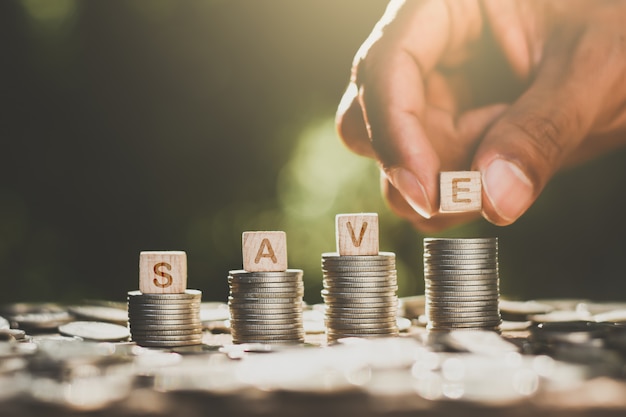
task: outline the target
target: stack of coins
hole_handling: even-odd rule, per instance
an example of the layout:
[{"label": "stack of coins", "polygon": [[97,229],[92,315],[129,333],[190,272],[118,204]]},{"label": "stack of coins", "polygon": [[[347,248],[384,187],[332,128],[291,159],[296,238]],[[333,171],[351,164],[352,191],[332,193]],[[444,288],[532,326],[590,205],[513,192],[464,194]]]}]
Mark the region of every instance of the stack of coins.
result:
[{"label": "stack of coins", "polygon": [[144,294],[139,291],[128,291],[128,302],[129,324],[132,340],[141,346],[152,347],[170,347],[202,344],[202,324],[200,318],[201,290],[186,289],[183,293],[159,294]]},{"label": "stack of coins", "polygon": [[501,322],[499,307],[498,243],[497,238],[452,239],[426,238],[424,242],[424,269],[425,279],[426,313],[428,320],[428,328],[434,330],[472,329],[491,330],[498,330]]},{"label": "stack of coins", "polygon": [[304,342],[304,332],[302,314],[302,305],[304,292],[303,271],[298,269],[287,269],[283,271],[261,271],[251,272],[244,270],[230,270],[228,279],[230,291],[229,301],[231,332],[234,344],[247,343],[290,344]]},{"label": "stack of coins", "polygon": [[323,285],[322,295],[326,305],[325,319],[327,330],[328,341],[332,342],[345,337],[369,337],[394,336],[398,334],[396,318],[398,305],[397,296],[397,275],[395,267],[395,254],[388,252],[380,252],[376,255],[339,255],[339,253],[322,253]]}]

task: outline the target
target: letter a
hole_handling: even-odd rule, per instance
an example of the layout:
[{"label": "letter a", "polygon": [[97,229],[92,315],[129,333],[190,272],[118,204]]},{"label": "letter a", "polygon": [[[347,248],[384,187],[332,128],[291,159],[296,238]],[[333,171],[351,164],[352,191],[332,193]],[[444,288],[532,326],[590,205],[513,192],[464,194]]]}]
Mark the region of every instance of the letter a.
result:
[{"label": "letter a", "polygon": [[[264,238],[261,243],[255,259],[255,263],[259,263],[262,258],[270,258],[274,264],[278,262],[271,244],[268,238]],[[264,253],[264,248],[267,248],[267,253]]]}]

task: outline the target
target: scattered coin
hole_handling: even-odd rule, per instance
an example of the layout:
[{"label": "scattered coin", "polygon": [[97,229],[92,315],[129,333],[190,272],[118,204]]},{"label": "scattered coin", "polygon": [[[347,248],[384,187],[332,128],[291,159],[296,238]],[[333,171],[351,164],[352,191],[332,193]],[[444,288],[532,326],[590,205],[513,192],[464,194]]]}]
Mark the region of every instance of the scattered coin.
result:
[{"label": "scattered coin", "polygon": [[130,335],[128,328],[117,324],[93,321],[76,321],[61,325],[58,330],[63,335],[82,338],[82,339],[87,340],[106,342],[114,342],[127,340]]}]

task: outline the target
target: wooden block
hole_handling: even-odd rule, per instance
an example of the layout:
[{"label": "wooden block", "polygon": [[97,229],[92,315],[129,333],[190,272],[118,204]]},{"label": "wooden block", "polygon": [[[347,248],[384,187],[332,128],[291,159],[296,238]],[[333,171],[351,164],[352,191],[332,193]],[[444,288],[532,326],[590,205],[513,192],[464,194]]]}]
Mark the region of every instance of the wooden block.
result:
[{"label": "wooden block", "polygon": [[285,271],[287,268],[287,256],[286,233],[282,231],[259,231],[257,232],[243,232],[242,237],[243,269],[250,272],[262,272]]},{"label": "wooden block", "polygon": [[378,215],[375,213],[361,213],[359,214],[338,214],[336,217],[336,232],[337,252],[341,255],[378,255],[379,251],[379,234]]},{"label": "wooden block", "polygon": [[440,172],[440,212],[463,212],[480,211],[482,208],[481,181],[480,172],[476,171],[460,171],[456,172]]},{"label": "wooden block", "polygon": [[139,265],[140,277],[139,288],[142,293],[149,294],[165,294],[184,293],[187,286],[187,259],[185,251],[142,251],[140,254],[140,260]]}]

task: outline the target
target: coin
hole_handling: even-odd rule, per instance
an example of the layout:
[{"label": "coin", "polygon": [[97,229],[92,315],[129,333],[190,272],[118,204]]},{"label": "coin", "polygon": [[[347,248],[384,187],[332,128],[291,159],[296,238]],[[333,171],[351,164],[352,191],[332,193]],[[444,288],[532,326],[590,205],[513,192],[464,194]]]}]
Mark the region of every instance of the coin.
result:
[{"label": "coin", "polygon": [[157,340],[159,339],[151,340],[145,340],[135,341],[138,345],[146,347],[169,347],[184,346],[197,345],[202,344],[202,338],[197,339],[189,340]]},{"label": "coin", "polygon": [[299,269],[288,269],[285,271],[277,271],[279,272],[269,271],[251,272],[243,270],[233,270],[229,271],[229,275],[233,277],[245,279],[250,279],[259,278],[263,279],[274,278],[295,277],[298,278],[302,277],[303,271]]},{"label": "coin", "polygon": [[322,254],[322,260],[325,261],[329,260],[339,262],[355,262],[373,260],[395,260],[395,253],[391,252],[379,252],[378,255],[341,255],[337,252],[327,252]]},{"label": "coin", "polygon": [[79,337],[86,340],[100,341],[105,342],[113,342],[127,340],[130,335],[128,328],[117,324],[92,321],[75,321],[59,326],[58,330],[63,335],[75,337]]},{"label": "coin", "polygon": [[158,294],[151,294],[141,293],[139,290],[129,291],[128,294],[129,299],[136,298],[140,298],[148,300],[162,300],[166,301],[177,300],[201,299],[202,292],[198,290],[190,289],[186,289],[184,293]]},{"label": "coin", "polygon": [[128,314],[126,310],[112,307],[93,305],[81,305],[77,306],[69,306],[68,309],[69,313],[82,320],[95,321],[102,321],[120,324],[125,324],[128,320]]},{"label": "coin", "polygon": [[437,244],[448,245],[465,245],[488,244],[497,244],[497,238],[493,238],[488,238],[424,238],[424,246],[428,246]]},{"label": "coin", "polygon": [[133,330],[132,334],[136,336],[143,336],[148,335],[152,337],[165,336],[180,336],[197,335],[203,333],[202,329],[196,328],[191,329],[183,330],[153,330],[149,331],[137,330]]}]

